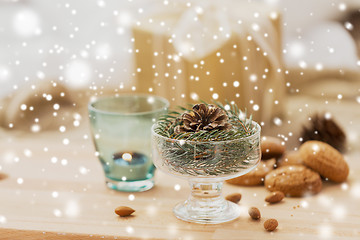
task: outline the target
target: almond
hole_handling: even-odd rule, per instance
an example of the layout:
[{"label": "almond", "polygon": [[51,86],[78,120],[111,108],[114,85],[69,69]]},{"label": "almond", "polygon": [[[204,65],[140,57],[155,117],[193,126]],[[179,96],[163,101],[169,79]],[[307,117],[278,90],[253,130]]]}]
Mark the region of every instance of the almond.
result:
[{"label": "almond", "polygon": [[237,204],[241,199],[242,195],[239,193],[232,193],[234,194],[230,194],[225,197],[225,199],[232,202]]},{"label": "almond", "polygon": [[275,219],[269,219],[265,221],[264,224],[264,228],[268,231],[273,231],[277,228],[278,224],[278,221]]},{"label": "almond", "polygon": [[257,220],[261,218],[261,215],[259,209],[255,207],[251,207],[248,211],[249,214],[252,219]]},{"label": "almond", "polygon": [[129,216],[130,215],[135,212],[135,210],[129,207],[125,206],[120,206],[115,209],[115,213],[121,217]]},{"label": "almond", "polygon": [[273,192],[265,198],[265,201],[271,203],[277,203],[281,201],[285,196],[283,192],[279,191],[274,191],[276,192]]}]

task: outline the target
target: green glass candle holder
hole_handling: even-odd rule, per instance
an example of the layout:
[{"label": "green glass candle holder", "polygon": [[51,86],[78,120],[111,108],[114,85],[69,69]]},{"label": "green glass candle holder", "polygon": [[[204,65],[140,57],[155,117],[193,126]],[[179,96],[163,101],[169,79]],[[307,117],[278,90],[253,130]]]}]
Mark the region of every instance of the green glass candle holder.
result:
[{"label": "green glass candle holder", "polygon": [[151,144],[151,127],[158,119],[162,115],[166,113],[170,103],[165,99],[157,96],[147,95],[135,95],[133,94],[99,98],[89,103],[88,108],[92,135],[96,150],[97,155],[102,165],[105,174],[106,184],[109,188],[120,191],[133,192],[145,191],[152,188],[154,185],[153,177],[155,168],[152,161]]}]

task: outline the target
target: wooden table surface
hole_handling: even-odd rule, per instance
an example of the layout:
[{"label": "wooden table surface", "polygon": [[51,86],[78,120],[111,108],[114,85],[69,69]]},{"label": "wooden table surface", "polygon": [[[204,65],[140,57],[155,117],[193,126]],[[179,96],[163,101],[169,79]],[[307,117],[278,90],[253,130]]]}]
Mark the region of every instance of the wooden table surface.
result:
[{"label": "wooden table surface", "polygon": [[[296,146],[295,130],[309,113],[318,110],[330,110],[345,129],[349,138],[349,149],[345,155],[350,167],[350,175],[348,181],[341,184],[325,183],[322,192],[315,196],[303,198],[287,198],[279,204],[267,205],[263,199],[269,193],[263,186],[253,187],[242,187],[224,184],[223,195],[239,192],[243,195],[239,205],[243,214],[236,220],[228,223],[215,225],[203,225],[184,222],[175,218],[172,213],[172,208],[177,202],[185,200],[190,192],[187,182],[156,171],[156,187],[149,191],[141,193],[126,193],[110,190],[105,187],[103,174],[100,163],[94,155],[94,148],[92,144],[86,119],[82,119],[81,127],[63,132],[51,132],[35,134],[24,134],[8,132],[1,132],[0,145],[0,185],[0,239],[156,239],[296,239],[360,239],[360,148],[357,140],[360,139],[360,105],[354,100],[339,103],[338,101],[325,105],[323,100],[315,100],[302,97],[294,97],[288,100],[287,118],[280,127],[266,129],[266,133],[271,134],[279,133],[288,135],[291,130],[294,136],[290,138],[288,147]],[[121,205],[129,206],[137,210],[132,217],[120,218],[114,214],[114,209]],[[269,218],[276,218],[279,223],[278,229],[271,233],[264,231],[263,222]],[[261,221],[250,220],[247,211],[250,206],[257,206],[263,215]],[[69,143],[64,145],[64,139],[68,139]]]}]

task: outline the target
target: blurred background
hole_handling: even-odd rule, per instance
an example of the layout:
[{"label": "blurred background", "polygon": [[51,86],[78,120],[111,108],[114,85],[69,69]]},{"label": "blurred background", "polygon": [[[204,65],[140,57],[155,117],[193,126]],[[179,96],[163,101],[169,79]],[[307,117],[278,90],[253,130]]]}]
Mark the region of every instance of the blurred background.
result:
[{"label": "blurred background", "polygon": [[[162,89],[155,89],[162,84],[155,79],[149,86],[138,81],[139,74],[145,74],[145,70],[137,66],[144,63],[141,56],[135,59],[138,48],[133,46],[138,42],[134,40],[132,28],[156,2],[167,6],[170,1],[116,0],[79,0],[75,1],[57,0],[50,1],[38,0],[0,0],[0,97],[7,100],[3,102],[0,109],[4,114],[2,126],[14,128],[22,124],[24,129],[41,130],[32,124],[39,122],[39,114],[45,111],[58,110],[64,106],[86,105],[88,100],[74,101],[72,91],[84,90],[91,93],[86,96],[111,89],[112,93],[138,90],[143,84],[143,92],[163,95],[168,94],[168,99],[177,94],[185,102],[183,90],[195,100],[200,97],[190,88],[207,89],[206,97],[223,101],[228,92],[217,89],[233,85],[233,89],[247,85],[243,80],[232,79],[228,82],[217,79],[210,85],[177,86],[172,85]],[[360,37],[360,2],[356,0],[262,0],[239,0],[235,2],[257,4],[254,13],[255,19],[262,8],[274,9],[279,16],[277,35],[279,39],[278,60],[281,67],[272,69],[282,75],[264,89],[260,87],[267,84],[265,79],[263,83],[253,74],[249,76],[250,82],[257,83],[246,87],[275,94],[262,98],[262,94],[251,94],[232,92],[234,98],[241,95],[246,107],[254,112],[262,112],[259,118],[255,113],[255,118],[265,122],[280,123],[284,115],[284,107],[276,108],[286,102],[283,95],[302,93],[315,97],[329,96],[335,99],[351,99],[360,103],[360,63],[359,59]],[[63,87],[51,94],[51,85],[46,86],[46,82]],[[174,1],[191,4],[205,1],[180,1]],[[190,75],[189,80],[194,82],[198,80],[195,75]],[[21,119],[31,120],[29,124],[21,123]],[[51,107],[45,108],[46,102],[51,102]],[[39,112],[34,111],[35,104],[45,107],[35,107]],[[46,101],[33,100],[34,96]],[[203,62],[193,64],[194,69]],[[210,1],[217,6],[222,3]],[[272,106],[266,106],[267,102],[272,102]],[[40,84],[44,89],[35,88]],[[42,129],[46,129],[45,124],[44,119]],[[64,100],[65,92],[69,98]],[[149,68],[156,66],[148,63]],[[176,88],[178,92],[170,92]],[[241,56],[245,61],[247,56]],[[53,103],[61,105],[54,107]],[[19,120],[21,124],[14,124]]]},{"label": "blurred background", "polygon": [[[131,82],[133,70],[131,36],[129,29],[132,19],[138,16],[146,6],[146,1],[128,0],[124,1],[88,0],[69,1],[61,0],[46,1],[40,0],[0,0],[0,96],[4,96],[28,82],[37,79],[57,79],[72,88],[111,86],[116,87]],[[360,2],[356,0],[336,0],[332,1],[324,0],[264,0],[263,3],[276,7],[283,16],[283,55],[286,69],[309,70],[324,72],[328,70],[358,72],[360,63],[357,54],[356,43],[349,32],[353,27],[350,23],[345,21],[350,12],[356,11],[360,6]]]}]

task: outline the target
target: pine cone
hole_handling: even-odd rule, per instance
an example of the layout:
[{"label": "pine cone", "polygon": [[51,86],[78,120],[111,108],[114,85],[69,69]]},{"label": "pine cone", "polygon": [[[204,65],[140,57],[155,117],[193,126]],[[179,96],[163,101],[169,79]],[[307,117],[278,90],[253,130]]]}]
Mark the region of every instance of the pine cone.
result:
[{"label": "pine cone", "polygon": [[349,12],[343,21],[344,24],[346,29],[351,35],[354,41],[357,48],[357,52],[359,57],[360,55],[360,13],[358,10],[354,10],[354,11]]},{"label": "pine cone", "polygon": [[183,124],[175,127],[175,133],[190,132],[197,132],[201,130],[211,131],[217,129],[222,130],[226,130],[231,128],[231,124],[227,122],[228,118],[226,113],[220,108],[213,105],[197,104],[192,107],[193,111],[189,113],[184,113],[181,117]]},{"label": "pine cone", "polygon": [[338,124],[331,118],[327,117],[324,115],[320,116],[318,113],[311,118],[311,123],[308,127],[304,126],[303,127],[301,135],[303,143],[309,140],[316,140],[328,143],[330,145],[340,151],[344,151],[346,143],[346,135]]}]

